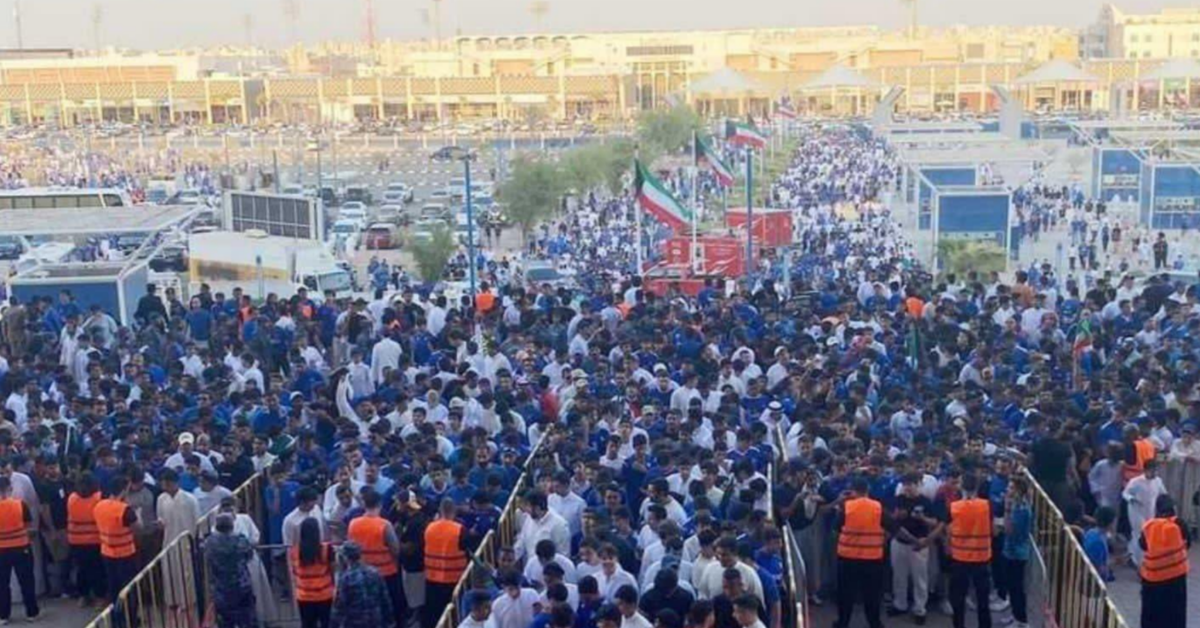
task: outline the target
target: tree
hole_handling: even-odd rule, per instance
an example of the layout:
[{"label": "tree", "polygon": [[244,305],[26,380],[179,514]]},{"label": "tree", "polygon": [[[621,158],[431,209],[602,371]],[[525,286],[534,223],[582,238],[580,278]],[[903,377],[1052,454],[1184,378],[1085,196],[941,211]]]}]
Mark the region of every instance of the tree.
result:
[{"label": "tree", "polygon": [[499,190],[499,197],[505,205],[508,216],[520,227],[523,239],[539,221],[553,213],[566,189],[561,171],[555,164],[527,157],[522,157],[515,161],[509,179],[502,184]]},{"label": "tree", "polygon": [[415,241],[410,245],[419,275],[427,282],[435,282],[440,279],[450,258],[455,252],[457,245],[453,233],[448,226],[441,225],[433,228],[430,239]]},{"label": "tree", "polygon": [[638,135],[642,151],[648,154],[644,161],[653,161],[648,157],[660,153],[673,154],[690,144],[693,132],[702,130],[703,122],[693,109],[685,105],[678,105],[669,109],[644,112],[638,119]]}]

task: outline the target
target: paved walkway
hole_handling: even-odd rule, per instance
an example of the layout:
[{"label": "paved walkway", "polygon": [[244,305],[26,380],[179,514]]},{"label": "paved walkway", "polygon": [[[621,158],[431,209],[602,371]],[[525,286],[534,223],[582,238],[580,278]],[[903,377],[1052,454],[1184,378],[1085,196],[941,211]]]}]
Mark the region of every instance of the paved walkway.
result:
[{"label": "paved walkway", "polygon": [[[1140,591],[1140,584],[1137,572],[1131,566],[1117,567],[1116,574],[1117,581],[1108,584],[1110,595],[1125,619],[1129,628],[1141,628],[1140,615],[1141,604]],[[1190,572],[1188,583],[1188,597],[1187,628],[1200,628],[1200,543],[1194,543],[1189,555]],[[1165,627],[1149,627],[1145,628],[1165,628]]]}]

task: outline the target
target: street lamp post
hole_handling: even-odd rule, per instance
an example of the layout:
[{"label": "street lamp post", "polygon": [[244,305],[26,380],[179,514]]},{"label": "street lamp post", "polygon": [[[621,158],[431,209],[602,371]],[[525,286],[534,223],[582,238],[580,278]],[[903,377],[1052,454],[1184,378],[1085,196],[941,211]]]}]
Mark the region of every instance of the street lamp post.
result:
[{"label": "street lamp post", "polygon": [[469,289],[473,300],[476,294],[476,254],[474,220],[473,204],[471,184],[471,155],[469,151],[463,156],[464,172],[464,194],[467,219],[467,239],[469,263],[468,267]]}]

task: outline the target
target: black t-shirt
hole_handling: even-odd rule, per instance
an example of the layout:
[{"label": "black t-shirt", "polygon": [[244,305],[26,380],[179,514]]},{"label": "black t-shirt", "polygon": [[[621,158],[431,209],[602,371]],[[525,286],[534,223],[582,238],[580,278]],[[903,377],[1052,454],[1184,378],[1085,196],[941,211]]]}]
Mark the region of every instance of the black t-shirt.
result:
[{"label": "black t-shirt", "polygon": [[63,483],[59,481],[45,481],[34,478],[33,483],[41,505],[49,507],[52,522],[55,528],[60,530],[66,528],[67,520],[67,509],[63,489]]},{"label": "black t-shirt", "polygon": [[1035,478],[1041,482],[1050,483],[1059,483],[1066,482],[1068,464],[1073,452],[1068,444],[1053,438],[1046,437],[1039,440],[1034,444],[1031,450],[1034,459],[1031,467],[1031,471]]},{"label": "black t-shirt", "polygon": [[918,515],[928,518],[934,518],[935,512],[933,502],[924,496],[919,495],[912,497],[901,494],[896,499],[893,522],[896,527],[905,529],[914,537],[919,539],[927,537],[931,531],[930,525],[924,520],[912,515]]}]

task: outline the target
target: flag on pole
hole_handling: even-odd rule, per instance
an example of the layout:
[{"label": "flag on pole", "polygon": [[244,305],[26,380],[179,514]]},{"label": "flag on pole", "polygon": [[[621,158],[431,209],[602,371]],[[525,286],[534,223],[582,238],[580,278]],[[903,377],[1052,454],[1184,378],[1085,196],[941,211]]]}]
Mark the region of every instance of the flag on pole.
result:
[{"label": "flag on pole", "polygon": [[757,128],[752,118],[748,118],[745,123],[731,119],[726,121],[726,140],[736,145],[749,146],[753,148],[762,149],[766,147],[766,136]]},{"label": "flag on pole", "polygon": [[720,185],[724,187],[733,187],[735,179],[732,169],[725,164],[712,146],[697,137],[695,149],[695,166],[711,169]]},{"label": "flag on pole", "polygon": [[798,116],[796,111],[787,101],[781,101],[776,106],[776,110],[775,112],[778,117],[789,120],[795,120]]},{"label": "flag on pole", "polygon": [[656,177],[646,169],[640,161],[635,160],[635,180],[634,189],[639,205],[661,222],[676,231],[686,230],[692,222],[692,216],[690,210],[677,200]]}]

